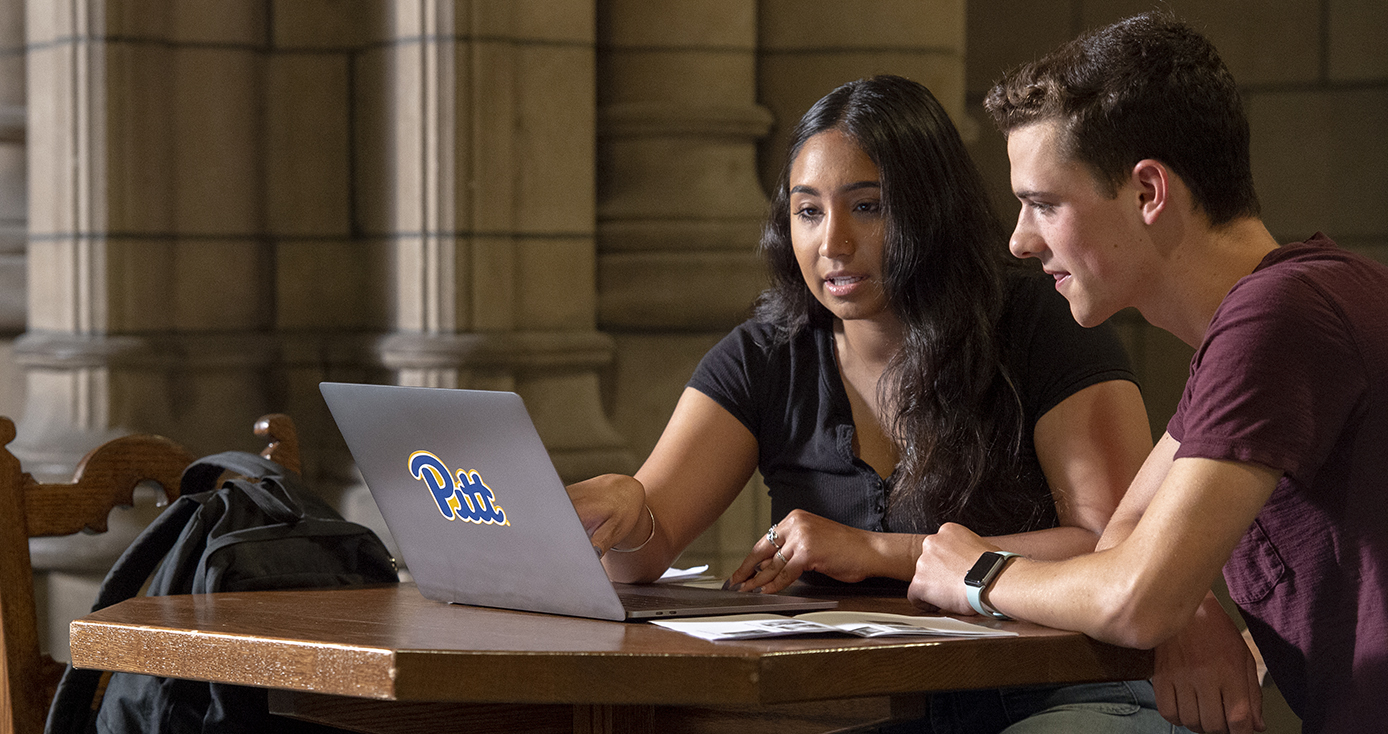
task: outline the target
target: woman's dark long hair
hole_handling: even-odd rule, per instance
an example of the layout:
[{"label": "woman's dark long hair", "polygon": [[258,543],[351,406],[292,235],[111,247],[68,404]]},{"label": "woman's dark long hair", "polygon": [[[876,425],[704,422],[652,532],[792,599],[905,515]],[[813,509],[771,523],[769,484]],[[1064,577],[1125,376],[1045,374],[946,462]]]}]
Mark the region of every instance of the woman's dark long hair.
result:
[{"label": "woman's dark long hair", "polygon": [[998,329],[1005,302],[1005,233],[991,207],[983,182],[947,114],[925,86],[897,76],[879,76],[844,84],[817,102],[796,125],[760,243],[769,267],[772,286],[757,301],[757,319],[780,325],[786,339],[811,324],[831,324],[833,316],[809,291],[796,259],[790,236],[789,170],[807,140],[820,132],[838,129],[854,140],[879,169],[885,226],[883,284],[889,306],[906,328],[903,346],[889,363],[879,383],[879,399],[892,413],[888,431],[901,453],[886,511],[889,530],[932,533],[943,521],[960,522],[985,535],[1031,530],[1053,522],[1053,507],[1036,469],[1017,391],[1004,364]]}]

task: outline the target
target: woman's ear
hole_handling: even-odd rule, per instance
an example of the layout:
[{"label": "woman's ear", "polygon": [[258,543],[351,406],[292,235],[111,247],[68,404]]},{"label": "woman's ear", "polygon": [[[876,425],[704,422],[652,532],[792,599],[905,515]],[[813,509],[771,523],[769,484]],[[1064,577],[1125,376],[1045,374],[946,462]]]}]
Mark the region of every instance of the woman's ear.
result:
[{"label": "woman's ear", "polygon": [[1155,223],[1168,204],[1171,193],[1172,173],[1163,163],[1154,159],[1143,159],[1136,164],[1132,171],[1132,180],[1138,192],[1140,210],[1144,222],[1150,225]]}]

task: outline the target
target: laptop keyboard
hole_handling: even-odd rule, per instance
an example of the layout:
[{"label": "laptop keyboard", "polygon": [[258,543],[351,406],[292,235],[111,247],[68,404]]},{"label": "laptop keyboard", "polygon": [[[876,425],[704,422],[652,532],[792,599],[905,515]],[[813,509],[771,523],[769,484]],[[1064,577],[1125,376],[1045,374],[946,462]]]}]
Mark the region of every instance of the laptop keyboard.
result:
[{"label": "laptop keyboard", "polygon": [[639,611],[670,608],[673,604],[677,606],[679,602],[666,595],[653,594],[627,591],[619,591],[618,597],[624,608],[630,611]]}]

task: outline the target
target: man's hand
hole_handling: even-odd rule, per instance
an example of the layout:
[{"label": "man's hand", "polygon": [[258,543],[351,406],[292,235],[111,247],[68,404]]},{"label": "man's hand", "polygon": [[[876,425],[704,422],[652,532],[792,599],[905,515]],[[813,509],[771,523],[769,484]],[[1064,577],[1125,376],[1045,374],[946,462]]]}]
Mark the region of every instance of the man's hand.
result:
[{"label": "man's hand", "polygon": [[924,609],[939,609],[946,612],[962,614],[975,614],[966,597],[963,579],[982,553],[999,549],[961,525],[946,522],[935,535],[926,536],[922,542],[922,552],[917,561],[915,573],[908,591],[908,598],[916,607]]},{"label": "man's hand", "polygon": [[1184,726],[1194,732],[1232,732],[1242,734],[1266,730],[1262,715],[1262,699],[1255,661],[1239,632],[1212,594],[1208,593],[1191,622],[1177,635],[1155,648],[1155,673],[1153,681],[1159,711],[1171,723]]}]

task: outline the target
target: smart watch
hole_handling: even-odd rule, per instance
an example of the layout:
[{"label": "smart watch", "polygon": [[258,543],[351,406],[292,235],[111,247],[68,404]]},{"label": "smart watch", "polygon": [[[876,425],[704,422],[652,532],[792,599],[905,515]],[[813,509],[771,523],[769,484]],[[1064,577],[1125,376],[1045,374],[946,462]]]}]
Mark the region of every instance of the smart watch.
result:
[{"label": "smart watch", "polygon": [[980,614],[994,617],[998,619],[1010,619],[1009,617],[993,608],[982,599],[982,595],[1012,557],[1020,556],[1022,554],[1006,551],[989,552],[982,554],[964,578],[967,598],[972,608]]}]

